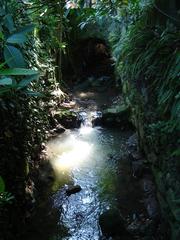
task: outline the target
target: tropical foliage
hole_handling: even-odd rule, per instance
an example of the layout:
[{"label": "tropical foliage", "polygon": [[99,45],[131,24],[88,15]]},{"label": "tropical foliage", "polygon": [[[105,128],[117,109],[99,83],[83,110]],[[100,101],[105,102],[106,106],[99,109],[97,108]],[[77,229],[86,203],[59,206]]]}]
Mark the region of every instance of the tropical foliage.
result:
[{"label": "tropical foliage", "polygon": [[[14,202],[14,198],[19,199],[25,206],[25,191],[27,183],[31,177],[30,172],[35,169],[38,164],[34,159],[38,159],[41,148],[41,144],[45,139],[51,123],[51,114],[65,96],[59,88],[65,88],[67,84],[64,80],[66,74],[73,78],[77,71],[77,46],[82,39],[95,38],[105,39],[111,49],[115,64],[116,84],[118,85],[126,103],[131,110],[131,119],[137,130],[141,150],[149,157],[149,149],[156,155],[158,160],[151,162],[159,188],[164,184],[167,191],[162,198],[168,203],[164,208],[168,213],[168,218],[171,225],[173,240],[178,237],[179,217],[178,207],[180,194],[177,189],[173,189],[172,182],[180,182],[178,178],[179,141],[180,121],[180,40],[180,15],[178,1],[160,0],[116,0],[112,1],[106,0],[91,1],[85,0],[64,1],[60,0],[23,0],[19,1],[13,0],[0,0],[0,113],[1,117],[0,142],[1,159],[0,166],[0,210],[7,207],[8,203]],[[19,183],[17,179],[21,179],[21,189],[23,194],[18,192]],[[59,91],[61,96],[54,99],[53,93]],[[9,219],[3,223],[7,226]],[[68,66],[73,69],[72,73]],[[167,175],[172,177],[166,179]],[[23,206],[19,205],[19,210]]]}]

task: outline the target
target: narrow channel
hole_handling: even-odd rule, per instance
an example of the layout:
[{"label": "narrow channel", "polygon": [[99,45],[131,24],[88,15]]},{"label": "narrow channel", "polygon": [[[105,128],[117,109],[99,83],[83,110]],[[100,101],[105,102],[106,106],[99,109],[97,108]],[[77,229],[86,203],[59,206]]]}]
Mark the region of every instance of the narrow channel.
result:
[{"label": "narrow channel", "polygon": [[[108,129],[100,127],[92,127],[89,119],[90,113],[83,112],[82,116],[86,119],[80,129],[69,130],[52,140],[47,145],[47,151],[52,165],[57,177],[61,178],[64,175],[68,175],[73,181],[73,185],[82,187],[80,192],[66,196],[67,185],[60,189],[52,196],[53,202],[53,206],[61,212],[59,220],[59,224],[63,224],[68,229],[68,236],[56,238],[54,239],[75,240],[86,240],[113,239],[103,236],[99,223],[100,215],[109,210],[120,210],[124,217],[131,217],[134,213],[134,209],[141,211],[142,206],[137,200],[137,194],[140,194],[139,186],[132,179],[130,165],[128,158],[127,145],[127,140],[133,132],[123,131],[119,129]],[[124,239],[133,239],[125,237]]]}]

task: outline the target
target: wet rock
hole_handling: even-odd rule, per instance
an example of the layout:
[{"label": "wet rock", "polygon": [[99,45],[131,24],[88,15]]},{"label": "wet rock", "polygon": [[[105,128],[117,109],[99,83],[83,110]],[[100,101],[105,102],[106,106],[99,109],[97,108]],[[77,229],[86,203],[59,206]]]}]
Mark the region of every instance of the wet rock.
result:
[{"label": "wet rock", "polygon": [[54,130],[54,132],[60,134],[64,132],[65,132],[66,129],[60,124],[58,124]]},{"label": "wet rock", "polygon": [[101,126],[102,124],[102,112],[99,111],[95,112],[92,116],[92,125],[93,127],[97,126]]},{"label": "wet rock", "polygon": [[132,158],[136,161],[141,160],[143,158],[142,154],[138,151],[132,151],[131,156],[132,154]]},{"label": "wet rock", "polygon": [[[155,226],[153,221],[149,219],[146,219],[145,222],[139,221],[140,220],[135,220],[128,225],[127,227],[127,231],[133,236],[136,235],[134,236],[139,236],[143,237],[142,236],[146,239],[146,238],[149,239],[148,237],[150,236],[150,237],[154,236],[155,232],[154,226]],[[152,239],[151,237],[150,239]]]},{"label": "wet rock", "polygon": [[152,180],[150,179],[143,179],[143,187],[145,198],[144,202],[149,218],[154,220],[158,220],[160,216],[160,210],[158,202],[156,196],[156,188]]},{"label": "wet rock", "polygon": [[141,231],[141,222],[139,221],[135,221],[137,220],[134,221],[130,224],[127,226],[127,231],[132,234],[134,235],[135,234],[139,234]]},{"label": "wet rock", "polygon": [[148,214],[151,219],[158,219],[160,215],[159,210],[159,206],[155,196],[152,196],[148,197],[145,201],[145,203],[147,211]]},{"label": "wet rock", "polygon": [[93,127],[97,126],[101,126],[102,124],[102,118],[96,118],[92,119],[92,125]]},{"label": "wet rock", "polygon": [[126,232],[125,225],[125,221],[121,215],[118,209],[110,209],[100,215],[99,220],[99,224],[101,228],[103,235],[107,237],[119,235],[124,235]]},{"label": "wet rock", "polygon": [[118,126],[124,129],[124,128],[128,127],[132,127],[132,125],[129,120],[130,115],[130,111],[128,107],[123,104],[119,105],[118,103],[118,105],[114,105],[106,109],[102,112],[102,123],[103,125],[112,126]]},{"label": "wet rock", "polygon": [[63,126],[64,127],[68,129],[77,128],[79,128],[81,124],[81,118],[80,120],[78,114],[72,111],[66,110],[61,110],[59,111],[54,114],[54,118],[58,121],[58,123],[62,124]]},{"label": "wet rock", "polygon": [[138,142],[138,137],[136,132],[135,134],[134,134],[130,137],[129,138],[127,142],[128,147],[132,152],[137,150]]},{"label": "wet rock", "polygon": [[69,195],[74,194],[80,192],[82,189],[80,185],[68,185],[67,190],[66,188],[66,192],[67,196],[71,196]]},{"label": "wet rock", "polygon": [[136,161],[132,161],[132,170],[133,176],[137,178],[141,178],[143,176],[144,170],[144,165],[143,160],[140,160]]},{"label": "wet rock", "polygon": [[147,178],[144,178],[143,181],[143,190],[146,196],[153,195],[155,195],[155,186],[152,180]]},{"label": "wet rock", "polygon": [[57,127],[51,130],[50,131],[50,135],[55,135],[56,136],[58,134],[63,134],[61,133],[65,132],[66,129],[60,124],[59,124],[56,126]]}]

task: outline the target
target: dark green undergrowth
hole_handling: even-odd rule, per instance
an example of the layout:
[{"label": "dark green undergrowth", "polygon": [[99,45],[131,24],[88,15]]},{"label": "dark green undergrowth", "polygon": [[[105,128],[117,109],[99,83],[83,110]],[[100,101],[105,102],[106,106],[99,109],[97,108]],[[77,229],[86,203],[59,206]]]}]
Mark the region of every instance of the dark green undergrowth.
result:
[{"label": "dark green undergrowth", "polygon": [[142,14],[139,20],[129,26],[125,34],[120,38],[119,57],[117,63],[117,72],[121,78],[121,82],[126,102],[131,108],[132,115],[132,120],[137,129],[140,149],[145,153],[152,165],[158,189],[158,194],[164,218],[170,224],[171,232],[171,239],[178,239],[180,236],[179,228],[180,229],[179,207],[180,193],[179,188],[180,184],[179,151],[180,141],[179,137],[180,127],[180,97],[179,93],[180,89],[180,40],[180,35],[179,26],[168,19],[161,24],[159,23],[158,18],[152,19],[156,14],[156,10],[151,4],[148,10]]},{"label": "dark green undergrowth", "polygon": [[[10,1],[1,1],[0,6],[0,150],[1,154],[0,159],[0,226],[0,239],[4,240],[21,239],[26,223],[34,208],[36,198],[39,194],[35,190],[38,183],[38,170],[42,160],[40,154],[44,147],[43,143],[47,140],[47,134],[54,123],[51,116],[51,112],[55,106],[57,107],[64,97],[63,92],[60,89],[60,84],[56,77],[56,55],[54,51],[55,46],[59,52],[57,43],[52,46],[48,39],[40,39],[40,31],[43,25],[40,18],[37,22],[36,16],[28,4],[12,0]],[[62,93],[58,97],[52,92],[57,91]],[[38,2],[37,6],[41,9]]]}]

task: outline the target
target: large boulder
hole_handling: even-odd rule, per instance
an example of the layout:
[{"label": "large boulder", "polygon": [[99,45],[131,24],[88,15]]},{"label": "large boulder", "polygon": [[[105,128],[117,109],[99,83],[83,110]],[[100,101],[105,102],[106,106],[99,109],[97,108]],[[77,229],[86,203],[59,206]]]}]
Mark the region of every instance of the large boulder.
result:
[{"label": "large boulder", "polygon": [[96,116],[93,116],[92,119],[92,123],[93,127],[96,126],[103,126],[114,127],[118,127],[122,128],[120,129],[133,128],[132,124],[130,120],[130,108],[128,107],[124,104],[120,103],[117,103],[105,108],[102,112],[96,112],[101,114],[96,114]]},{"label": "large boulder", "polygon": [[130,126],[132,127],[132,124],[130,122],[130,111],[129,107],[128,107],[124,104],[118,104],[120,103],[116,104],[118,105],[114,104],[110,107],[104,110],[103,109],[102,116],[102,123],[103,125],[112,126],[118,126],[122,128],[126,128]]}]

